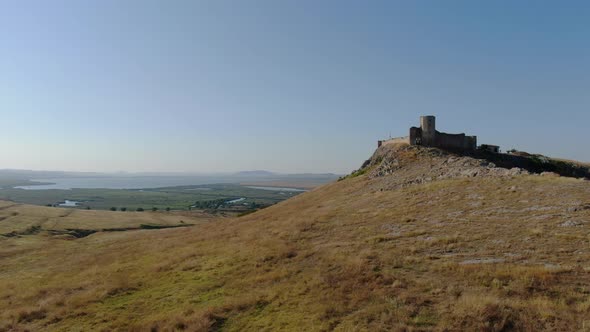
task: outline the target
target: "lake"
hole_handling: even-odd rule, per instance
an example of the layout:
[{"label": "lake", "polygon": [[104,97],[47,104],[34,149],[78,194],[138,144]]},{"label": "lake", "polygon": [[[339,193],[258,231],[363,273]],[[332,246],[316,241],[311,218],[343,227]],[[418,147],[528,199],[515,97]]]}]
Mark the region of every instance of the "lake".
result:
[{"label": "lake", "polygon": [[65,200],[63,203],[57,204],[61,207],[76,207],[81,202],[69,200]]},{"label": "lake", "polygon": [[[231,176],[129,176],[114,176],[112,177],[104,176],[98,177],[73,177],[63,178],[33,179],[33,181],[48,183],[53,183],[51,184],[18,186],[14,188],[30,190],[40,190],[59,189],[66,190],[76,188],[88,188],[121,189],[130,189],[153,188],[195,185],[213,184],[222,183],[235,183],[240,180]],[[208,190],[204,188],[201,190]]]},{"label": "lake", "polygon": [[231,201],[227,201],[224,203],[231,204],[232,204],[240,202],[246,200],[246,198],[237,198],[239,199],[229,200]]}]

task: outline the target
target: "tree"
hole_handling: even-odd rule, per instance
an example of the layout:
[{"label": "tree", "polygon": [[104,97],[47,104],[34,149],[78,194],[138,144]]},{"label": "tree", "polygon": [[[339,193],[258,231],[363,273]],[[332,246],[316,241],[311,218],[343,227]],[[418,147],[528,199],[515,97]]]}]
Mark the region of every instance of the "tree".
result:
[{"label": "tree", "polygon": [[111,211],[115,211],[118,209],[115,207],[111,207],[110,209]]},{"label": "tree", "polygon": [[140,207],[135,210],[138,212],[143,212],[144,210],[144,209]]},{"label": "tree", "polygon": [[156,207],[152,207],[152,211],[154,212],[158,211],[158,208]]},{"label": "tree", "polygon": [[86,206],[86,210],[90,210],[92,208],[90,206]]},{"label": "tree", "polygon": [[166,211],[169,212],[171,210],[170,207],[166,207]]},{"label": "tree", "polygon": [[125,211],[128,209],[126,207],[122,207],[121,206],[120,211]]}]

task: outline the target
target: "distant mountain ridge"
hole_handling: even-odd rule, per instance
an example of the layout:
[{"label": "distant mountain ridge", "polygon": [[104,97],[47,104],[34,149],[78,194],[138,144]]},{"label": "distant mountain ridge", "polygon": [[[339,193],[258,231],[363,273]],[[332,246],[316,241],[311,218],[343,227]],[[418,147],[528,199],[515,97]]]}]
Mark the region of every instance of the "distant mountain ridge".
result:
[{"label": "distant mountain ridge", "polygon": [[262,170],[253,170],[249,171],[242,171],[235,173],[235,175],[240,176],[271,176],[278,175],[275,173],[270,171]]}]

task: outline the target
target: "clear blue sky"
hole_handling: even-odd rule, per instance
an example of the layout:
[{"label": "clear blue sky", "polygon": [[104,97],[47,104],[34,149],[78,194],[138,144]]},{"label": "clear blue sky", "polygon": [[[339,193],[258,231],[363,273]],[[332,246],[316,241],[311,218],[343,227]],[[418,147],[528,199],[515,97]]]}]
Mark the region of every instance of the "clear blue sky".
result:
[{"label": "clear blue sky", "polygon": [[372,153],[379,138],[405,135],[421,114],[436,114],[438,130],[478,135],[479,142],[590,162],[590,2],[586,1],[241,1],[130,1],[46,1],[0,0],[0,168],[99,171],[228,171],[263,169],[284,172],[347,172],[356,168]]}]

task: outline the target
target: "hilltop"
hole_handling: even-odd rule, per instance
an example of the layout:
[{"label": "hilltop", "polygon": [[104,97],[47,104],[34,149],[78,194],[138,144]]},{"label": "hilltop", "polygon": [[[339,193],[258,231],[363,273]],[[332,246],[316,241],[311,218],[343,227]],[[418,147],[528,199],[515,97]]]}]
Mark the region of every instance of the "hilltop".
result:
[{"label": "hilltop", "polygon": [[[511,330],[583,330],[589,328],[590,306],[590,182],[584,179],[509,166],[475,156],[458,155],[433,148],[392,144],[381,146],[359,170],[350,175],[247,216],[219,219],[198,215],[190,217],[195,226],[159,230],[101,231],[79,238],[57,236],[47,231],[53,225],[46,220],[60,220],[59,211],[66,210],[7,204],[0,207],[0,224],[8,228],[25,223],[46,222],[34,233],[0,238],[0,331],[41,330],[135,330],[139,331],[274,330],[314,331],[337,330],[494,331]],[[112,222],[126,215],[103,211],[89,211]]]}]

